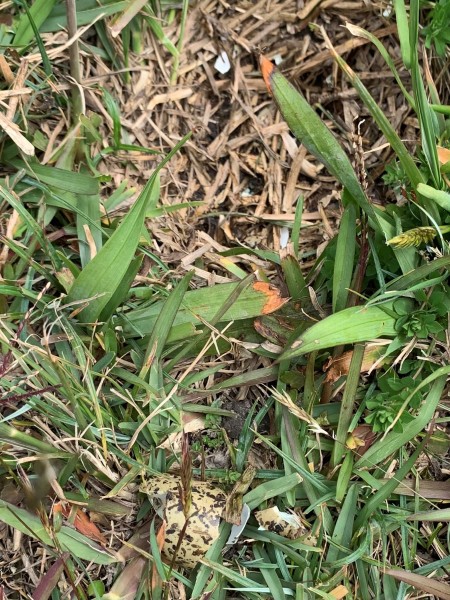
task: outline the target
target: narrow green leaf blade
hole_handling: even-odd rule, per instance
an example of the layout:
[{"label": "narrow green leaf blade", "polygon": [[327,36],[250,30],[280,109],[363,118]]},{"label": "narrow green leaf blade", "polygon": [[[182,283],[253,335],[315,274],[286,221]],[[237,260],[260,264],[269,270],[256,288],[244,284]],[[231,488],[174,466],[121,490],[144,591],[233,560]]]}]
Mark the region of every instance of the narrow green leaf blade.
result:
[{"label": "narrow green leaf blade", "polygon": [[368,200],[360,184],[353,168],[347,156],[336,139],[302,95],[272,64],[269,60],[261,55],[260,60],[261,68],[267,87],[272,94],[282,115],[298,140],[302,142],[309,152],[321,161],[334,176],[346,187],[353,198],[360,207],[367,215],[376,230],[381,231],[379,220],[372,206]]},{"label": "narrow green leaf blade", "polygon": [[24,169],[27,174],[35,178],[39,181],[59,190],[63,190],[77,194],[93,195],[99,193],[99,183],[98,179],[90,175],[66,170],[33,162],[26,163],[17,159],[9,161],[11,165],[18,169]]},{"label": "narrow green leaf blade", "polygon": [[336,251],[333,275],[333,286],[332,305],[334,313],[343,310],[346,306],[352,277],[354,257],[356,244],[356,209],[354,204],[349,204],[345,209],[340,223]]},{"label": "narrow green leaf blade", "polygon": [[159,171],[181,147],[189,136],[185,136],[174,148],[157,167],[130,211],[116,230],[97,255],[86,266],[77,278],[71,288],[67,298],[68,303],[90,299],[88,303],[81,311],[79,317],[81,321],[94,323],[117,290],[118,286],[122,283],[132,261],[139,242],[141,232],[145,217],[147,204],[151,201],[155,188],[158,183]]},{"label": "narrow green leaf blade", "polygon": [[341,345],[368,341],[383,337],[392,337],[396,336],[395,325],[395,318],[383,310],[377,307],[351,307],[329,316],[315,324],[302,334],[280,358],[280,360],[291,359],[314,351]]}]

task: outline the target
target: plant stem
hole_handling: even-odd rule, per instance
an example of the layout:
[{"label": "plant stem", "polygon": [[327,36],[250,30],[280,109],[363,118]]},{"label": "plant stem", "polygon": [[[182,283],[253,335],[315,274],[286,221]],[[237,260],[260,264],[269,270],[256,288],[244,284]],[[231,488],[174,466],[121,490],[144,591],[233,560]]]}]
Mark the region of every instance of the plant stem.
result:
[{"label": "plant stem", "polygon": [[[83,111],[83,103],[80,89],[81,75],[79,49],[79,43],[77,38],[69,47],[70,72],[71,76],[74,80],[71,85],[71,89],[73,105],[73,123],[77,124]],[[77,32],[76,0],[66,0],[66,7],[68,31],[69,39],[73,38]]]}]

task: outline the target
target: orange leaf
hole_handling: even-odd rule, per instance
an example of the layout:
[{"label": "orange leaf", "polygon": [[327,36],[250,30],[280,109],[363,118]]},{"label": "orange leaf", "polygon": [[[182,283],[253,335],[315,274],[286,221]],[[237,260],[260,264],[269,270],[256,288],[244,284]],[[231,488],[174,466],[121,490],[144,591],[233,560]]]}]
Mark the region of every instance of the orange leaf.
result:
[{"label": "orange leaf", "polygon": [[73,509],[75,512],[75,516],[73,524],[76,530],[93,540],[98,542],[102,545],[106,547],[107,541],[105,537],[94,523],[90,519],[88,515],[79,508],[72,507],[68,504],[57,502],[53,508],[53,512],[60,513],[67,519],[72,513]]},{"label": "orange leaf", "polygon": [[286,298],[282,298],[279,290],[273,286],[268,283],[259,281],[252,284],[254,290],[263,294],[267,297],[266,301],[262,309],[262,314],[269,314],[277,310],[289,300]]},{"label": "orange leaf", "polygon": [[438,159],[441,165],[445,164],[450,161],[450,149],[445,148],[440,146],[437,146]]},{"label": "orange leaf", "polygon": [[261,71],[267,88],[272,94],[272,87],[271,76],[275,69],[275,67],[270,60],[265,57],[266,56],[260,55],[260,65]]}]

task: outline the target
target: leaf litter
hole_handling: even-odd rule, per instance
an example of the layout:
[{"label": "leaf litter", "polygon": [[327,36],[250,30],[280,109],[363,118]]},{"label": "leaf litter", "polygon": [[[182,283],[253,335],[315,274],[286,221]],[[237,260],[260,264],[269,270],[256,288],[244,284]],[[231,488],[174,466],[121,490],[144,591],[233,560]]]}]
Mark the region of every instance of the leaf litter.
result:
[{"label": "leaf litter", "polygon": [[[310,22],[323,26],[338,52],[354,68],[405,140],[416,140],[418,125],[390,73],[366,39],[349,37],[341,26],[347,21],[355,21],[388,44],[394,55],[398,46],[394,26],[384,19],[380,4],[359,1],[298,3],[293,0],[229,3],[207,0],[198,2],[188,12],[175,89],[170,83],[172,56],[149,30],[141,32],[145,59],[133,53],[131,68],[122,69],[112,64],[107,52],[93,52],[97,43],[100,47],[100,32],[89,24],[80,33],[84,94],[88,119],[101,114],[101,137],[90,144],[92,156],[100,156],[114,128],[114,119],[104,106],[100,84],[110,91],[120,108],[121,141],[134,144],[166,154],[191,130],[195,134],[161,171],[160,206],[168,208],[181,202],[201,202],[200,206],[189,206],[147,222],[152,238],[152,251],[168,268],[168,275],[155,281],[161,288],[172,285],[172,279],[194,266],[196,288],[234,281],[236,273],[261,271],[278,283],[275,265],[264,258],[264,252],[278,252],[282,245],[282,228],[293,224],[298,195],[304,198],[300,246],[305,270],[313,265],[325,243],[336,234],[341,215],[337,184],[307,150],[296,142],[269,97],[258,69],[258,52],[262,49],[319,109],[327,124],[337,133],[348,154],[354,157],[355,118],[362,121],[361,134],[366,166],[370,173],[368,196],[382,206],[380,179],[392,151],[356,99],[356,94],[332,64],[332,54]],[[197,364],[193,375],[210,370],[207,381],[194,382],[200,395],[210,400],[217,395],[207,390],[233,377],[240,378],[233,389],[238,398],[250,392],[260,413],[265,403],[256,379],[248,381],[244,375],[269,368],[270,358],[252,355],[231,333],[219,329],[213,332],[220,363],[206,355]],[[102,214],[109,219],[128,212],[159,161],[146,152],[124,150],[104,154],[97,164],[99,174],[108,179],[102,187]],[[0,532],[6,592],[30,593],[41,579],[42,567],[25,564],[24,553],[44,565],[47,554],[25,534],[11,541],[4,526]],[[108,473],[115,472],[114,484],[126,471],[117,456],[106,461],[99,448],[93,446],[84,456],[103,476],[88,479],[89,496],[98,499],[112,490]],[[105,536],[114,532],[116,549],[125,540],[137,511],[136,490],[131,481],[117,484],[116,502],[131,507],[128,516],[102,521]],[[13,90],[2,91],[8,125],[23,104],[44,116],[54,101],[50,93],[29,99],[31,92],[21,79]],[[68,130],[65,116],[57,110],[41,122],[45,143],[45,163],[53,164],[64,147]],[[63,32],[41,34],[54,68],[67,73],[67,35]],[[268,297],[261,312],[266,315],[280,308],[289,293],[259,280],[252,287]],[[275,464],[274,452],[261,451],[255,441],[252,458],[260,469],[272,470]],[[147,256],[134,279],[134,285],[153,282],[154,256]],[[125,182],[137,191],[108,211],[108,197]],[[128,18],[124,12],[122,21],[110,21],[113,48],[123,54],[122,39],[118,36]],[[180,360],[171,375],[175,379],[189,370],[190,359]],[[214,68],[218,58],[228,56],[232,68],[222,73]],[[58,444],[46,421],[30,413],[40,428]],[[52,86],[63,96],[70,88],[61,75]],[[168,39],[176,39],[177,20],[163,29]],[[228,335],[234,350],[221,353],[219,341]],[[66,450],[78,450],[78,440],[65,441]],[[27,57],[31,64],[40,65],[41,53]],[[95,566],[90,577],[106,578],[104,572]],[[440,82],[441,101],[446,102],[445,80]],[[20,148],[22,136],[14,126],[12,131]],[[11,233],[16,217],[13,212],[6,229]],[[223,254],[230,248],[237,249],[225,262]],[[344,597],[343,586],[339,586],[334,597]],[[163,549],[160,530],[156,536],[158,548]],[[336,378],[348,369],[338,364]],[[35,146],[40,147],[39,134],[33,131]],[[322,431],[318,421],[311,420],[318,433]],[[174,586],[171,597],[182,597]],[[17,453],[18,460],[26,459],[26,453]],[[54,568],[62,568],[58,558]],[[7,68],[1,68],[7,81]],[[28,144],[23,151],[32,154]],[[123,358],[121,368],[129,366]]]}]

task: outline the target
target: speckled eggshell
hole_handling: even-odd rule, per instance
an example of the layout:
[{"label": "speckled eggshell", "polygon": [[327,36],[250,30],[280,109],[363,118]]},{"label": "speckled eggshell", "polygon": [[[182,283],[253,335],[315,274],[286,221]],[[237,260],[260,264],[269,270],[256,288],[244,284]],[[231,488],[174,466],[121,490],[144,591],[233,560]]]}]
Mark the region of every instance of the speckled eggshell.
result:
[{"label": "speckled eggshell", "polygon": [[[175,563],[190,569],[194,568],[217,538],[219,534],[219,527],[226,502],[226,495],[220,488],[208,482],[192,481],[192,494],[190,518],[181,544],[176,556]],[[171,562],[178,543],[180,534],[186,522],[180,497],[181,481],[179,477],[162,476],[153,478],[142,485],[140,489],[149,496],[150,501],[155,500],[160,504],[166,523],[166,533],[162,554]]]},{"label": "speckled eggshell", "polygon": [[300,533],[301,525],[300,521],[296,515],[282,512],[277,507],[273,507],[267,509],[255,512],[255,516],[261,528],[263,529],[291,539],[296,539]]}]

